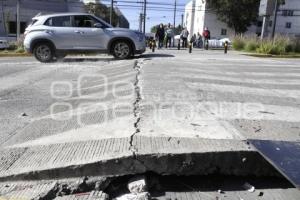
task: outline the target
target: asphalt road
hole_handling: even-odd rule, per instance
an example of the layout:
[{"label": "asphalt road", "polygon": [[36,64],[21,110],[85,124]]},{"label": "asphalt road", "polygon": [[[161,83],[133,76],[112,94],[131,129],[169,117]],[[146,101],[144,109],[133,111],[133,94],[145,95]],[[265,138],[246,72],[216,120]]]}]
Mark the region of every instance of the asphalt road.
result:
[{"label": "asphalt road", "polygon": [[108,56],[69,57],[58,63],[41,64],[32,58],[0,58],[0,176],[4,177],[29,172],[96,162],[102,160],[129,156],[133,153],[138,154],[245,151],[252,150],[244,141],[250,139],[289,141],[300,142],[300,59],[290,59],[257,58],[241,55],[235,52],[224,55],[222,51],[206,51],[196,50],[191,54],[184,50],[161,50],[154,53],[148,52],[144,55],[131,60],[117,61]]}]

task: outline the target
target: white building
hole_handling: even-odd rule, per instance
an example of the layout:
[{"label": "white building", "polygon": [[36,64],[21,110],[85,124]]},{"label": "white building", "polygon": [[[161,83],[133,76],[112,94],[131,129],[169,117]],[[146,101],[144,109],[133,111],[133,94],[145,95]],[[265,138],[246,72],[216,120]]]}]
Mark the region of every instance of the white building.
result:
[{"label": "white building", "polygon": [[[20,0],[20,25],[21,33],[23,33],[26,27],[33,17],[40,13],[45,14],[49,13],[66,12],[84,12],[84,5],[81,1],[77,0]],[[16,19],[17,11],[17,0],[2,0],[0,3],[0,37],[16,37],[17,25]]]},{"label": "white building", "polygon": [[[291,35],[300,36],[300,0],[285,0],[285,5],[281,5],[279,8],[279,12],[277,14],[276,33],[287,34]],[[271,16],[270,19],[268,32],[270,32],[273,21],[274,16]]]},{"label": "white building", "polygon": [[[207,0],[192,0],[186,4],[185,8],[184,25],[189,31],[191,36],[198,33],[198,31],[201,35],[205,27],[208,27],[211,33],[211,38],[223,38],[232,36],[235,34],[234,30],[228,27],[226,23],[221,22],[217,17],[216,13],[208,9]],[[296,36],[300,35],[300,0],[286,0],[285,5],[281,5],[277,14],[276,33],[285,34],[296,35]],[[261,31],[262,23],[259,18],[257,24],[250,26],[246,34],[255,34],[260,35]],[[273,24],[273,20],[274,16],[270,16],[268,23],[267,34],[271,32]]]},{"label": "white building", "polygon": [[[21,34],[24,33],[25,29],[30,22],[33,17],[40,13],[45,14],[51,13],[68,12],[85,12],[85,4],[90,3],[101,3],[101,0],[20,0],[20,30]],[[17,0],[0,0],[0,37],[4,37],[10,40],[16,40],[17,24],[16,20],[17,10]],[[120,27],[129,28],[129,23],[121,11],[117,10],[116,12],[119,17],[119,22],[118,24]]]},{"label": "white building", "polygon": [[218,20],[216,14],[208,10],[206,1],[204,0],[191,0],[186,6],[185,8],[184,25],[188,30],[190,34],[190,38],[193,34],[198,34],[198,31],[201,35],[205,27],[208,27],[211,33],[211,37],[214,37],[219,38],[234,34],[234,32],[232,29],[228,28],[226,24]]}]

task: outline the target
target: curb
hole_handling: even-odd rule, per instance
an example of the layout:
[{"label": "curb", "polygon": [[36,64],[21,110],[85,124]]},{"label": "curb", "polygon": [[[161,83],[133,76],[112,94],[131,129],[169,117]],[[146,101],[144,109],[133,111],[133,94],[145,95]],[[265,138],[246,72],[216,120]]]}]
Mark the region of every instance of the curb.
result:
[{"label": "curb", "polygon": [[254,57],[263,58],[300,58],[300,55],[280,55],[264,54],[240,54],[242,55]]},{"label": "curb", "polygon": [[31,57],[32,55],[31,54],[23,53],[0,53],[0,57]]}]

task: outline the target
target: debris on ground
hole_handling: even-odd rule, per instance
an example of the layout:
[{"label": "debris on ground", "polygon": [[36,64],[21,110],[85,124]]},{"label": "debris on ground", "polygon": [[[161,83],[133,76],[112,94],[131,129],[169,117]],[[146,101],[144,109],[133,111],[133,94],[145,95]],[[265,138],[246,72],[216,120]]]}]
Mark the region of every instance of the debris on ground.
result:
[{"label": "debris on ground", "polygon": [[135,194],[129,193],[131,194],[126,194],[116,198],[116,200],[151,200],[150,194],[147,192],[142,192],[144,193]]},{"label": "debris on ground", "polygon": [[223,190],[219,189],[218,192],[220,194],[225,194],[225,192]]},{"label": "debris on ground", "polygon": [[246,182],[243,186],[243,188],[249,192],[253,193],[255,191],[255,187],[250,184]]},{"label": "debris on ground", "polygon": [[264,192],[259,192],[258,196],[260,197],[264,195]]},{"label": "debris on ground", "polygon": [[147,186],[146,176],[138,176],[130,179],[127,185],[128,189],[130,192],[130,194],[125,194],[121,196],[116,198],[116,200],[150,200],[151,198],[150,194],[151,193],[147,192],[148,187]]},{"label": "debris on ground", "polygon": [[29,116],[25,113],[22,113],[21,116],[24,117]]},{"label": "debris on ground", "polygon": [[136,194],[137,194],[141,193],[146,192],[147,188],[146,181],[146,177],[144,176],[137,176],[139,177],[135,177],[129,180],[128,185],[128,189],[131,193]]}]

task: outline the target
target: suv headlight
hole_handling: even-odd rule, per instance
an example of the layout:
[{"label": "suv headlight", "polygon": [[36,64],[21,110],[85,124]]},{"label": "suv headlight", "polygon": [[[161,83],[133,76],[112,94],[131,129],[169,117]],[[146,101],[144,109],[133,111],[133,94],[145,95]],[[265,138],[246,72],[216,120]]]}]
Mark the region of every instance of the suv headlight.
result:
[{"label": "suv headlight", "polygon": [[139,41],[141,42],[145,39],[145,35],[143,33],[136,31],[135,33],[137,36]]}]

